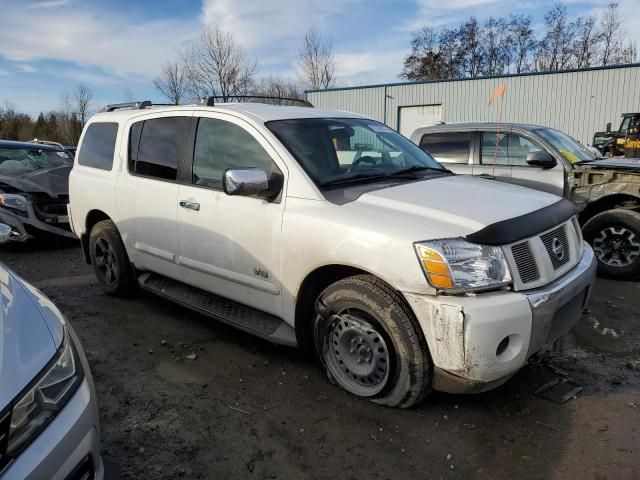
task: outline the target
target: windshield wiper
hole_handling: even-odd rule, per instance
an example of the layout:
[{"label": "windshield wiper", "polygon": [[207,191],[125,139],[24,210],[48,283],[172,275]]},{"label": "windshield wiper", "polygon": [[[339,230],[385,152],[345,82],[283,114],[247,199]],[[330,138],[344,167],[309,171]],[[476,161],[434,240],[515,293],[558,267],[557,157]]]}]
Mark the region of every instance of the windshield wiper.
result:
[{"label": "windshield wiper", "polygon": [[448,173],[453,173],[453,172],[445,168],[432,167],[420,165],[413,165],[413,166],[391,172],[389,175],[401,175],[416,172],[428,170],[433,171],[438,171]]},{"label": "windshield wiper", "polygon": [[352,176],[344,178],[340,178],[332,180],[328,180],[320,183],[321,187],[333,186],[354,183],[371,180],[378,180],[390,177],[388,174],[357,174]]}]

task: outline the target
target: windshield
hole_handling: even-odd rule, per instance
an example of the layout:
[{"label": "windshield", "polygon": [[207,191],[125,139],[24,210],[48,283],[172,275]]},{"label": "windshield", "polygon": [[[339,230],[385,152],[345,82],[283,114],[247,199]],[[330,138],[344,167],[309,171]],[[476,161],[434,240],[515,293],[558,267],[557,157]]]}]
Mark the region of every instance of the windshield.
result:
[{"label": "windshield", "polygon": [[16,148],[7,149],[5,148],[0,148],[0,175],[6,175],[19,174],[32,172],[37,170],[68,165],[72,165],[72,160],[64,151],[55,151],[38,149]]},{"label": "windshield", "polygon": [[274,133],[301,165],[317,185],[326,187],[335,184],[355,183],[382,178],[408,178],[420,171],[427,171],[449,172],[445,168],[411,142],[387,126],[372,120],[347,118],[324,118],[320,119],[292,119],[267,122],[266,126]]},{"label": "windshield", "polygon": [[593,161],[597,159],[594,153],[578,142],[569,136],[557,130],[545,128],[543,129],[538,129],[534,131],[547,141],[561,153],[569,162],[574,163]]}]

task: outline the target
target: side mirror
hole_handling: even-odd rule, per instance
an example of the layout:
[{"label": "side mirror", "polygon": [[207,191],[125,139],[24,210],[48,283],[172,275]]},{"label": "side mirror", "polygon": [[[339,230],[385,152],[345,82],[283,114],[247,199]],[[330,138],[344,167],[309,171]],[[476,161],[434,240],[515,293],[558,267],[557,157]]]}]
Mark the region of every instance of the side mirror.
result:
[{"label": "side mirror", "polygon": [[0,224],[0,244],[3,244],[9,242],[11,234],[11,227],[8,225],[4,224]]},{"label": "side mirror", "polygon": [[547,152],[542,150],[538,150],[529,153],[526,158],[527,163],[532,166],[542,167],[544,169],[552,168],[557,164],[556,160]]},{"label": "side mirror", "polygon": [[612,127],[612,125],[610,121],[609,123],[607,123],[606,127],[606,131],[607,133],[611,133]]},{"label": "side mirror", "polygon": [[274,197],[280,192],[281,184],[275,193],[271,187],[275,186],[270,184],[269,177],[264,170],[257,168],[238,168],[236,169],[229,169],[224,172],[223,179],[223,187],[224,191],[227,195],[254,196],[261,196]]}]

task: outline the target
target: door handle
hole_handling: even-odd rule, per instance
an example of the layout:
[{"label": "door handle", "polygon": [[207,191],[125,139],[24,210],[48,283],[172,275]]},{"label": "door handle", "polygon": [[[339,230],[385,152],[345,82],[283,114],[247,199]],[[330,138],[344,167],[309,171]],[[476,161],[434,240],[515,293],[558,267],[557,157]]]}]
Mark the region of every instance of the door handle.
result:
[{"label": "door handle", "polygon": [[200,207],[199,203],[189,201],[181,200],[179,203],[180,207],[197,211],[199,211]]}]

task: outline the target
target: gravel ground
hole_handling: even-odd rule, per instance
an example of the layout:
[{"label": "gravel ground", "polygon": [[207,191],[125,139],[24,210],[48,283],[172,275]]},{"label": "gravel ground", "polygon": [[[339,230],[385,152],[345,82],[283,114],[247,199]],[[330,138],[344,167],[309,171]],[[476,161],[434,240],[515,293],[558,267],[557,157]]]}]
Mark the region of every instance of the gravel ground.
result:
[{"label": "gravel ground", "polygon": [[[108,479],[172,479],[176,477],[210,479],[406,479],[410,478],[633,479],[640,478],[640,283],[599,280],[590,310],[555,350],[535,358],[507,384],[491,392],[473,396],[434,394],[418,407],[403,411],[380,407],[352,397],[331,385],[309,355],[262,341],[141,291],[136,298],[124,300],[103,296],[76,243],[57,245],[46,244],[1,249],[0,259],[47,294],[71,322],[83,342],[95,380],[101,412],[103,451]],[[536,388],[555,378],[569,379],[585,388],[579,395],[563,405],[533,395]]]}]

